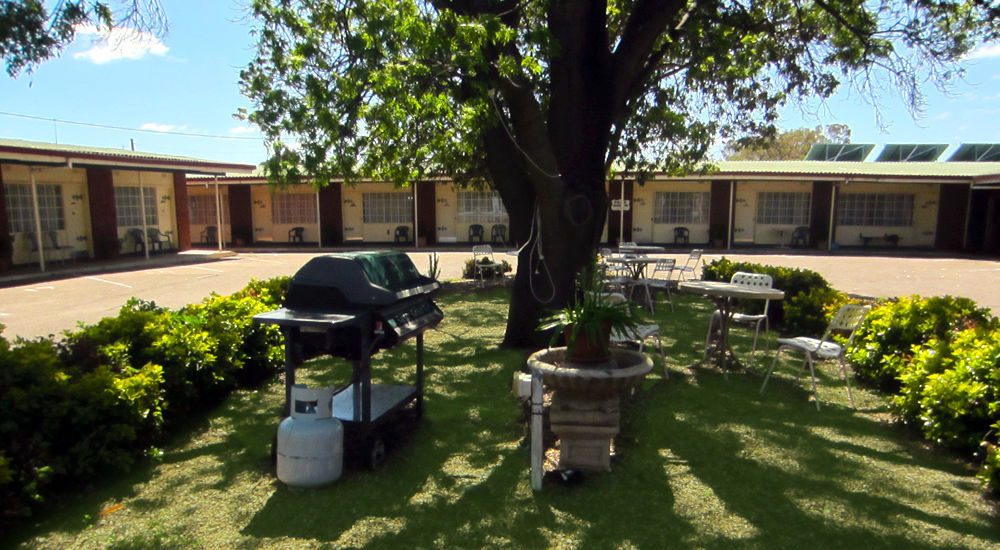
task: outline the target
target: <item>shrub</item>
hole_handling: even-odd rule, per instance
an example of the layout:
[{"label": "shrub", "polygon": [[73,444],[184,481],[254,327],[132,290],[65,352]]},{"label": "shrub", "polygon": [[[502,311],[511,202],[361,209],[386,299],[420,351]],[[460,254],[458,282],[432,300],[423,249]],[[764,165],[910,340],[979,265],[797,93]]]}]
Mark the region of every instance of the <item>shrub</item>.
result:
[{"label": "shrub", "polygon": [[[819,335],[825,330],[830,314],[840,305],[847,302],[846,296],[832,288],[828,282],[818,273],[810,270],[769,266],[747,262],[734,262],[724,257],[712,262],[703,269],[703,278],[707,280],[729,281],[734,273],[739,272],[763,273],[772,276],[774,287],[785,291],[785,300],[771,302],[768,314],[771,325],[777,327],[784,326],[797,333]],[[748,309],[762,306],[761,301],[752,301],[746,305]]]},{"label": "shrub", "polygon": [[[507,260],[501,260],[499,267],[491,267],[483,269],[483,277],[487,279],[496,278],[502,278],[507,273],[512,271],[512,267]],[[475,263],[474,259],[467,259],[464,265],[462,275],[463,279],[473,279],[477,278]],[[491,263],[487,258],[482,258],[479,263],[486,264]]]},{"label": "shrub", "polygon": [[946,345],[959,330],[970,327],[980,326],[991,331],[997,327],[997,320],[991,316],[988,309],[980,308],[970,299],[945,296],[928,298],[912,297],[885,303],[873,309],[860,330],[854,344],[847,354],[859,379],[869,382],[890,393],[896,393],[900,387],[900,378],[915,352],[915,348],[924,345],[932,339],[940,340],[937,346]]},{"label": "shrub", "polygon": [[162,440],[172,424],[215,403],[238,386],[258,383],[280,371],[283,357],[282,336],[277,327],[252,323],[252,315],[273,309],[282,299],[289,278],[255,281],[230,297],[210,296],[201,303],[172,312],[146,301],[130,299],[116,316],[66,332],[60,344],[44,339],[15,341],[13,346],[0,337],[0,517],[24,516],[57,490],[74,487],[102,472],[128,470],[137,459]]}]

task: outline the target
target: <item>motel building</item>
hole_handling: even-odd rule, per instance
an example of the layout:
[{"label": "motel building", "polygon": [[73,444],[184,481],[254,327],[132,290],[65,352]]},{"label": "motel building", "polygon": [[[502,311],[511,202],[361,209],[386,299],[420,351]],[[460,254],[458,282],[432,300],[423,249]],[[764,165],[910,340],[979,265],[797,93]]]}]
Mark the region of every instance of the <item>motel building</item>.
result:
[{"label": "motel building", "polygon": [[[446,178],[418,181],[400,189],[387,182],[365,181],[348,186],[338,182],[319,190],[306,183],[281,189],[270,185],[255,166],[140,152],[0,139],[0,228],[0,272],[12,269],[46,269],[49,265],[178,252],[194,246],[211,248],[269,246],[301,248],[467,246],[482,242],[504,247],[520,244],[511,242],[508,215],[494,191],[462,189]],[[623,176],[608,182],[608,194],[615,199],[601,240],[610,245],[623,241],[685,249],[791,248],[822,251],[879,250],[1000,255],[1000,144],[914,144],[877,146],[865,144],[817,144],[802,161],[720,161],[710,173],[682,176],[655,175],[643,181]]]},{"label": "motel building", "polygon": [[253,171],[254,166],[132,151],[0,139],[0,229],[0,272],[21,267],[44,269],[51,265],[98,260],[112,260],[122,256],[174,252],[191,247],[187,180],[190,174],[213,175]]},{"label": "motel building", "polygon": [[[644,181],[621,177],[608,183],[609,196],[628,209],[610,211],[602,240],[609,244],[625,241],[679,248],[706,247],[721,250],[752,247],[790,247],[819,250],[869,249],[928,250],[959,253],[1000,253],[1000,144],[962,144],[946,154],[947,145],[918,145],[817,144],[802,161],[721,161],[714,172],[683,177],[658,175]],[[350,185],[337,184],[318,190],[307,184],[275,189],[259,174],[200,177],[188,179],[191,242],[206,246],[291,245],[309,247],[358,247],[460,245],[483,243],[511,246],[508,217],[498,195],[494,191],[463,190],[447,179],[419,181],[400,189],[387,182],[366,181]]]}]

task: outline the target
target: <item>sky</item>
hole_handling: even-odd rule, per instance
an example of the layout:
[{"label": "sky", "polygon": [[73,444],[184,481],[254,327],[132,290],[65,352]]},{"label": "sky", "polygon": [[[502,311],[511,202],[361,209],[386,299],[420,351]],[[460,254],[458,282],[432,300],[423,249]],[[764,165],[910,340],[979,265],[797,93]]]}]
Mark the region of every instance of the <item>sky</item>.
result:
[{"label": "sky", "polygon": [[[23,73],[15,80],[0,72],[0,138],[122,149],[167,154],[234,163],[257,164],[265,160],[267,152],[259,132],[234,116],[238,109],[252,107],[240,91],[239,72],[253,57],[255,42],[245,6],[248,0],[174,0],[163,3],[169,23],[169,32],[161,38],[150,36],[122,40],[120,47],[108,47],[117,37],[102,42],[96,34],[83,31],[61,56],[40,64],[33,73]],[[791,105],[784,109],[779,125],[785,129],[840,123],[850,126],[854,143],[934,143],[951,145],[945,156],[960,143],[1000,143],[1000,43],[976,49],[966,62],[967,76],[946,94],[925,85],[926,110],[916,121],[897,94],[885,95],[878,110],[846,89],[824,104]]]}]

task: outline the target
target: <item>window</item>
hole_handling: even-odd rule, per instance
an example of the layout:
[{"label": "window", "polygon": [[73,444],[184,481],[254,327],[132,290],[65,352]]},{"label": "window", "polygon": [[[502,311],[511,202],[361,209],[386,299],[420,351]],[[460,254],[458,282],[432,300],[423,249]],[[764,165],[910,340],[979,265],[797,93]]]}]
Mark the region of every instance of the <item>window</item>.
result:
[{"label": "window", "polygon": [[142,226],[142,203],[144,201],[146,220],[146,225],[154,226],[158,225],[157,201],[155,187],[142,187],[142,202],[140,200],[140,187],[125,186],[123,187],[115,187],[114,191],[115,195],[116,217],[118,227]]},{"label": "window", "polygon": [[838,198],[838,209],[837,224],[847,226],[894,226],[899,227],[912,226],[914,194],[856,193],[841,193]]},{"label": "window", "polygon": [[760,192],[758,196],[756,222],[760,224],[791,225],[809,225],[811,193],[807,192]]},{"label": "window", "polygon": [[[32,232],[36,231],[31,189],[30,184],[9,184],[4,186],[10,232]],[[42,231],[60,230],[65,229],[65,224],[60,184],[36,184],[36,189],[40,222]]]},{"label": "window", "polygon": [[458,195],[458,221],[466,223],[490,223],[509,224],[509,218],[507,213],[498,193],[494,191],[460,191]]},{"label": "window", "polygon": [[653,216],[654,223],[675,224],[684,224],[707,223],[709,214],[709,192],[656,192],[655,197],[655,204]]},{"label": "window", "polygon": [[412,195],[405,192],[389,192],[385,193],[363,193],[363,223],[413,223],[413,204]]},{"label": "window", "polygon": [[309,224],[316,223],[316,194],[304,193],[277,193],[273,195],[272,210],[272,222],[278,224],[304,223]]},{"label": "window", "polygon": [[[216,200],[214,195],[189,195],[190,224],[195,225],[216,225],[218,222],[216,211]],[[223,215],[224,219],[228,219],[228,206],[226,198],[224,196],[220,198],[223,205]]]}]

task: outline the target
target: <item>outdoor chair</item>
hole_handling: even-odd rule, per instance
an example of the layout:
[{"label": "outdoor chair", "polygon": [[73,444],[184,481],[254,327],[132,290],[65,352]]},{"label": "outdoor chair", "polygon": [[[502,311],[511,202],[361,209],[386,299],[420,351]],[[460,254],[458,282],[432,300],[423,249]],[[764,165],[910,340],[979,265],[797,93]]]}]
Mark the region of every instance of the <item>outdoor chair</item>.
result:
[{"label": "outdoor chair", "polygon": [[394,243],[408,243],[411,241],[410,234],[410,227],[405,225],[401,225],[396,227],[394,235]]},{"label": "outdoor chair", "polygon": [[141,229],[137,228],[131,228],[127,230],[127,236],[133,243],[133,252],[145,252],[146,248],[146,243]]},{"label": "outdoor chair", "polygon": [[[753,366],[760,329],[763,323],[764,327],[766,348],[769,352],[769,341],[768,336],[769,328],[768,311],[770,299],[764,300],[763,313],[757,314],[734,312],[730,321],[730,323],[754,327],[754,334],[749,365]],[[730,280],[732,284],[742,285],[752,288],[773,288],[773,280],[770,275],[744,272],[735,272]],[[706,337],[706,358],[714,331],[721,329],[721,314],[717,309],[711,317]]]},{"label": "outdoor chair", "polygon": [[494,224],[491,229],[491,243],[494,244],[502,245],[506,244],[507,240],[507,229],[505,225],[501,224]]},{"label": "outdoor chair", "polygon": [[688,228],[683,226],[679,227],[675,227],[673,231],[674,233],[674,245],[688,245],[690,232]]},{"label": "outdoor chair", "polygon": [[218,236],[217,227],[213,225],[209,225],[202,230],[200,234],[200,239],[202,243],[209,244],[214,244],[218,242]]},{"label": "outdoor chair", "polygon": [[[54,229],[47,232],[41,244],[45,253],[45,259],[53,261],[63,261],[68,258],[62,254],[72,248],[68,245],[64,246],[60,244],[58,233]],[[39,244],[34,233],[24,233],[31,246],[32,253],[36,254],[39,252],[38,248]]]},{"label": "outdoor chair", "polygon": [[696,280],[700,278],[700,274],[698,271],[701,263],[703,263],[702,257],[703,253],[703,249],[695,249],[690,252],[684,265],[674,268],[678,273],[679,280]]},{"label": "outdoor chair", "polygon": [[287,238],[289,243],[297,242],[302,244],[304,241],[304,227],[293,227],[288,230]]},{"label": "outdoor chair", "polygon": [[[638,346],[638,351],[643,354],[646,340],[652,338],[656,341],[664,368],[664,379],[670,378],[661,339],[659,326],[655,324],[649,324],[647,325],[638,325],[633,329],[626,331],[612,331],[610,340],[612,344],[622,346],[633,345]],[[609,300],[612,304],[624,302],[626,299],[624,295],[620,293],[610,293]]]},{"label": "outdoor chair", "polygon": [[492,247],[487,244],[472,246],[473,258],[475,269],[475,277],[479,280],[481,285],[484,285],[487,277],[492,275],[499,272],[501,279],[503,275],[501,269],[502,265],[494,259]]},{"label": "outdoor chair", "polygon": [[484,229],[482,225],[478,224],[473,224],[469,226],[468,233],[468,239],[470,243],[475,242],[484,243]]},{"label": "outdoor chair", "polygon": [[809,228],[805,226],[799,226],[794,229],[791,238],[791,246],[808,246],[809,240]]},{"label": "outdoor chair", "polygon": [[[654,311],[654,303],[653,296],[656,291],[665,292],[672,312],[674,309],[671,293],[671,286],[675,285],[676,281],[670,281],[671,274],[674,269],[676,261],[672,258],[659,258],[656,263],[652,273],[647,277],[643,277],[637,280],[631,285],[629,296],[631,300],[632,295],[637,287],[642,287],[649,310]],[[662,277],[657,275],[662,273]]]},{"label": "outdoor chair", "polygon": [[149,227],[147,230],[147,241],[149,244],[151,251],[155,249],[160,251],[164,251],[164,244],[166,244],[168,249],[172,249],[173,247],[169,232],[165,233],[160,231],[159,228]]},{"label": "outdoor chair", "polygon": [[[768,381],[777,363],[782,351],[796,352],[804,356],[803,369],[807,364],[810,371],[813,396],[818,410],[820,410],[814,364],[815,361],[836,359],[839,364],[839,372],[845,383],[851,406],[855,407],[843,355],[846,348],[851,346],[857,332],[871,308],[866,306],[848,304],[841,307],[834,316],[821,339],[803,336],[792,338],[781,338],[777,339],[778,349],[761,387],[760,394],[764,393]],[[830,338],[835,333],[848,334],[845,345],[837,344]]]}]

